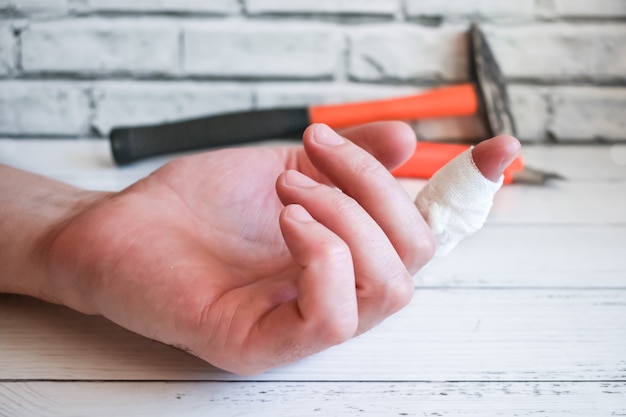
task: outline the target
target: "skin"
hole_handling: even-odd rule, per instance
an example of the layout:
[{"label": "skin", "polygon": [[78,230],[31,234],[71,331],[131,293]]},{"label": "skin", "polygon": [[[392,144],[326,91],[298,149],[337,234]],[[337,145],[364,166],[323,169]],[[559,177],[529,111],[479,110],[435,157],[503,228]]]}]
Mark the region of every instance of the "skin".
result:
[{"label": "skin", "polygon": [[[303,358],[349,339],[371,328],[406,305],[413,294],[412,276],[431,259],[434,251],[433,235],[410,198],[388,172],[409,158],[415,146],[415,135],[407,125],[396,122],[382,122],[359,127],[338,134],[323,125],[312,125],[303,135],[303,146],[226,149],[176,159],[121,192],[84,191],[43,177],[0,165],[0,292],[24,294],[71,307],[86,314],[100,314],[134,332],[186,350],[220,368],[247,376]],[[503,136],[483,143],[474,149],[475,162],[487,177],[498,177],[520,148],[517,140]]]}]

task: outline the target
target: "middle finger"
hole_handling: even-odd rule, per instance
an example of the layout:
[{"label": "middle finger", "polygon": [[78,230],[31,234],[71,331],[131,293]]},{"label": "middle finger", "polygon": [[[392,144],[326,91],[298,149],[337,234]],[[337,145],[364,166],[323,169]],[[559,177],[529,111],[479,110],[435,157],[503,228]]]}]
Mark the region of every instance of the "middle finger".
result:
[{"label": "middle finger", "polygon": [[359,312],[359,332],[369,329],[407,304],[413,294],[413,284],[411,276],[389,240],[381,228],[355,200],[335,188],[318,183],[297,171],[286,171],[277,180],[277,192],[283,204],[300,204],[318,221],[342,239],[349,247],[353,260]]}]

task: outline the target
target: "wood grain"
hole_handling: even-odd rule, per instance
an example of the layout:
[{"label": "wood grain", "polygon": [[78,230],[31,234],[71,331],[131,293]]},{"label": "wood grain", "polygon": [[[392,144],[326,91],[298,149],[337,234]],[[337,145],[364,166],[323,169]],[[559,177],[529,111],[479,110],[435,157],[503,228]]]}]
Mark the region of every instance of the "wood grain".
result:
[{"label": "wood grain", "polygon": [[272,382],[219,383],[215,382],[185,383],[151,383],[105,382],[91,383],[18,382],[14,383],[0,383],[0,416],[24,415],[47,417],[108,417],[116,415],[149,416],[248,416],[255,417],[296,416],[500,416],[581,416],[606,417],[626,414],[626,384],[622,382],[554,382],[455,383],[341,382],[298,382],[294,383]]},{"label": "wood grain", "polygon": [[[626,290],[524,290],[452,289],[444,290],[420,289],[408,307],[369,333],[295,364],[254,377],[255,380],[320,380],[495,381],[626,380]],[[84,316],[64,308],[15,297],[3,296],[0,311],[0,379],[109,380],[238,380],[243,379],[217,370],[192,357],[174,349],[132,334],[99,317]]]}]

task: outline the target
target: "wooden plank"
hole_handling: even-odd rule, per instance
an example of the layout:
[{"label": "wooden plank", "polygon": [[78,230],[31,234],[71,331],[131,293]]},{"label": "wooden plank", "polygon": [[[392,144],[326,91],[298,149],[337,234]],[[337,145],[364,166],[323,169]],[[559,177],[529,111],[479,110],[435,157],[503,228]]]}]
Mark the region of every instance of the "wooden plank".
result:
[{"label": "wooden plank", "polygon": [[498,226],[490,225],[460,243],[450,254],[443,258],[436,258],[417,275],[418,286],[503,287],[527,288],[531,287],[594,288],[603,287],[626,288],[626,226],[519,226]]},{"label": "wooden plank", "polygon": [[543,415],[554,416],[591,416],[598,417],[624,415],[626,411],[626,382],[567,382],[445,383],[398,382],[350,383],[285,383],[267,382],[231,383],[159,383],[75,383],[27,382],[22,383],[0,383],[0,415],[19,416],[107,417],[116,415],[149,416],[252,416],[256,417],[295,416],[396,416],[425,415],[448,416],[500,416],[504,415],[527,416]]},{"label": "wooden plank", "polygon": [[569,182],[555,183],[548,186],[517,186],[503,187],[496,196],[489,220],[489,224],[532,224],[555,225],[626,225],[626,181],[618,182]]},{"label": "wooden plank", "polygon": [[[418,291],[409,306],[374,330],[346,343],[294,364],[253,378],[263,380],[278,380],[447,381],[504,381],[625,380],[626,373],[626,290],[441,290],[423,289]],[[109,380],[247,380],[220,371],[177,350],[140,337],[117,327],[100,317],[85,316],[63,308],[19,297],[0,295],[0,379]]]}]

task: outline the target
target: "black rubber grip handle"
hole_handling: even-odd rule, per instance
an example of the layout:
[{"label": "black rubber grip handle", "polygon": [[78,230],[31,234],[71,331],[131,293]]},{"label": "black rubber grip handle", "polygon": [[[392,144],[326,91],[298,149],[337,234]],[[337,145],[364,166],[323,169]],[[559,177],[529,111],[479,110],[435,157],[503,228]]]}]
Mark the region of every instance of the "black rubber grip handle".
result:
[{"label": "black rubber grip handle", "polygon": [[260,110],[226,114],[157,125],[114,128],[109,135],[113,157],[117,164],[122,165],[148,157],[177,152],[227,146],[276,138],[283,138],[301,134],[309,124],[309,116],[307,108],[286,108],[282,109]]}]

